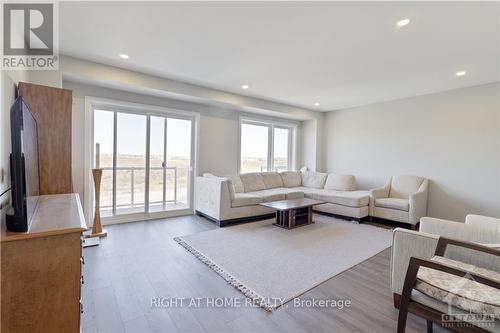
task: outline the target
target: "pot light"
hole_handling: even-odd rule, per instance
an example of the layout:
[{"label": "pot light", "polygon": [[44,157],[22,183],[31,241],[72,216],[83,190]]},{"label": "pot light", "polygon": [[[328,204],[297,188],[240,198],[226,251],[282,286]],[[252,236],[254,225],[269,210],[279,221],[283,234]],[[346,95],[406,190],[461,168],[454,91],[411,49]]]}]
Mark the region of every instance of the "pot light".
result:
[{"label": "pot light", "polygon": [[454,74],[458,77],[464,76],[466,75],[466,71],[459,71]]},{"label": "pot light", "polygon": [[245,90],[248,89],[249,89],[249,85],[245,84],[241,85],[241,88]]},{"label": "pot light", "polygon": [[119,57],[123,59],[129,59],[129,56],[126,54],[122,53],[118,55],[120,56]]},{"label": "pot light", "polygon": [[321,105],[320,104],[319,102],[315,102],[314,105],[315,106],[317,107]]},{"label": "pot light", "polygon": [[408,25],[410,23],[410,19],[406,18],[404,19],[403,19],[397,22],[397,26],[400,27],[402,27]]}]

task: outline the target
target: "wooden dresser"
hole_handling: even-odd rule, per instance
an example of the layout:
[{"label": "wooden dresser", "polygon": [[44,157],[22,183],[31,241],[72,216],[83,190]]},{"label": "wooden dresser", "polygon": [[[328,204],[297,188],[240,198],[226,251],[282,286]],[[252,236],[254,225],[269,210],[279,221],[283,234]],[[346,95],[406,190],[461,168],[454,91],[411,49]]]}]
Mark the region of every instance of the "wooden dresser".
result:
[{"label": "wooden dresser", "polygon": [[81,299],[82,269],[82,232],[87,229],[78,193],[69,194],[41,195],[29,231],[24,233],[7,232],[3,224],[1,234],[1,332],[80,332]]}]

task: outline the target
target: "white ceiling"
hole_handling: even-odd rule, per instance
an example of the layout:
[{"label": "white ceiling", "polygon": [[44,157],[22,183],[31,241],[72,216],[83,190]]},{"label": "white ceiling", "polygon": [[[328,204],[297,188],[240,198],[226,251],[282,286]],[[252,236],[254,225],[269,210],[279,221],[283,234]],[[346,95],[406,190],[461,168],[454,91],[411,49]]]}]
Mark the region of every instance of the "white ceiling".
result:
[{"label": "white ceiling", "polygon": [[[332,110],[422,94],[498,81],[500,76],[500,3],[434,2],[313,2],[239,2],[150,2],[146,3],[130,2],[68,2],[60,4],[60,49],[63,54],[146,73],[311,109]],[[411,18],[411,23],[402,29],[395,26],[400,18]],[[455,77],[455,71],[466,70],[468,75],[460,78]],[[121,53],[127,53],[131,59],[123,60],[117,56]],[[250,84],[250,89],[244,91],[239,87],[243,84]],[[313,107],[315,102],[321,102],[321,107]]]}]

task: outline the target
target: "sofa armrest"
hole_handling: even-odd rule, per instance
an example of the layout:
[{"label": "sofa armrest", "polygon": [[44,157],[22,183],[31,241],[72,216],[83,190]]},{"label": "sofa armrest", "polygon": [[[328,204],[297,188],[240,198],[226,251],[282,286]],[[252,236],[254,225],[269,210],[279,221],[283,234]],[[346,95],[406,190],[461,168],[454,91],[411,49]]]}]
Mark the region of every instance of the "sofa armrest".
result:
[{"label": "sofa armrest", "polygon": [[500,228],[500,219],[495,218],[486,216],[476,215],[471,214],[467,215],[465,220],[465,224],[478,226],[479,227],[489,228],[492,229],[496,229]]},{"label": "sofa armrest", "polygon": [[409,222],[412,224],[417,224],[421,218],[427,215],[427,211],[428,191],[429,182],[426,178],[422,183],[418,191],[414,193],[409,196]]},{"label": "sofa armrest", "polygon": [[391,280],[391,288],[394,293],[401,295],[405,277],[410,259],[412,257],[423,259],[429,259],[433,256],[438,242],[439,236],[400,228],[396,228],[393,232],[393,244],[391,252],[391,264],[390,268]]},{"label": "sofa armrest", "polygon": [[224,178],[216,177],[196,177],[195,182],[195,190],[194,209],[217,220],[221,220],[222,211],[231,207],[231,196],[229,188],[230,184],[230,181]]},{"label": "sofa armrest", "polygon": [[373,215],[373,207],[375,207],[375,200],[381,198],[385,198],[389,197],[391,180],[390,178],[383,187],[381,187],[370,190],[369,195],[369,205],[370,215]]}]

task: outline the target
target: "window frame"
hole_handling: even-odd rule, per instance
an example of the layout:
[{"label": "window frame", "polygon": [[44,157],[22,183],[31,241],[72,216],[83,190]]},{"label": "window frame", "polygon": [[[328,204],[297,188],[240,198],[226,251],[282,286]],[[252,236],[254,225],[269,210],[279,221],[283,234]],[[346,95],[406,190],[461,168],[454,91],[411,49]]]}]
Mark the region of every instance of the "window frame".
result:
[{"label": "window frame", "polygon": [[288,130],[288,143],[287,166],[287,170],[293,170],[294,168],[297,146],[295,141],[296,133],[298,125],[294,123],[261,119],[246,117],[240,117],[238,130],[239,134],[238,147],[238,166],[237,168],[238,174],[241,174],[242,158],[241,154],[242,150],[241,148],[242,140],[242,125],[245,124],[267,127],[268,131],[267,163],[267,170],[263,172],[274,172],[274,130],[275,128]]}]

